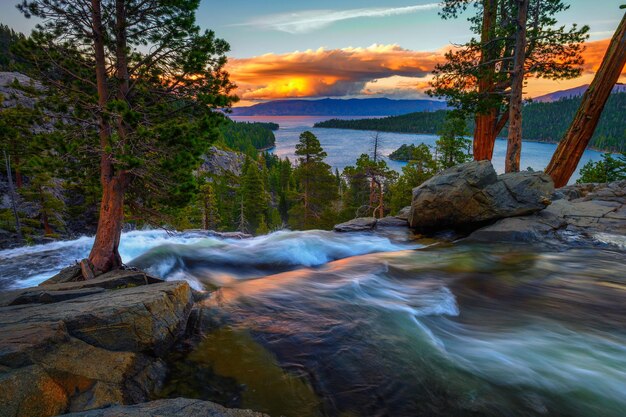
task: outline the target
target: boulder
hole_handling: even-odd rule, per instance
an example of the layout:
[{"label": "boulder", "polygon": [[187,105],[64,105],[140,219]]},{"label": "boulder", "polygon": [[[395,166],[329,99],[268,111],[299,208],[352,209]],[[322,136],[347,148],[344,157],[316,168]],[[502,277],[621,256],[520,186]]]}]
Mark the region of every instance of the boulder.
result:
[{"label": "boulder", "polygon": [[350,232],[369,231],[373,230],[377,223],[377,219],[373,217],[363,217],[354,219],[348,221],[334,226],[334,230],[337,232]]},{"label": "boulder", "polygon": [[409,221],[408,220],[411,210],[411,206],[407,206],[403,208],[396,214],[396,216],[395,217]]},{"label": "boulder", "polygon": [[189,417],[270,417],[265,414],[249,410],[235,409],[229,409],[211,402],[193,399],[179,398],[174,399],[164,399],[136,405],[126,406],[117,406],[108,408],[68,414],[67,417],[157,417],[166,416]]},{"label": "boulder", "polygon": [[543,209],[551,203],[550,197],[554,191],[552,180],[542,172],[525,172],[505,174],[498,176],[489,161],[472,161],[449,169],[432,178],[413,190],[413,198],[408,222],[412,228],[422,231],[435,231],[448,228],[471,229],[504,218],[530,214]]}]

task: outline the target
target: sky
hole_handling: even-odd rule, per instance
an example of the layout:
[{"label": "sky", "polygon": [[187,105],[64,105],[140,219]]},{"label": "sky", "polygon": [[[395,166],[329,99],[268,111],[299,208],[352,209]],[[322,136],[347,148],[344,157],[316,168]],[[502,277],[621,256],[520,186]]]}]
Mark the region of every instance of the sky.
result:
[{"label": "sky", "polygon": [[[437,0],[288,0],[232,0],[226,1],[202,0],[196,17],[200,26],[213,31],[231,44],[228,68],[232,80],[239,86],[237,93],[241,98],[240,106],[275,99],[333,97],[337,98],[360,97],[425,98],[431,71],[451,46],[465,42],[471,35],[465,17],[454,20],[442,20],[438,13],[440,9]],[[625,0],[566,0],[571,8],[557,16],[559,23],[568,26],[574,23],[590,25],[591,35],[585,54],[586,62],[582,77],[567,81],[530,80],[525,95],[532,97],[589,83],[624,12],[618,8]],[[16,0],[1,0],[0,21],[24,32],[29,32],[33,23],[23,18],[14,7]]]}]

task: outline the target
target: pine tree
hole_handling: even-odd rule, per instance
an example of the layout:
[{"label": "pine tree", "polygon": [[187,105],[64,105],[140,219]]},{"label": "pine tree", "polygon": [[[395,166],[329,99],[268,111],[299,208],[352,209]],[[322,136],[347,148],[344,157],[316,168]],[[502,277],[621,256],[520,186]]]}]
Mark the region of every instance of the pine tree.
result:
[{"label": "pine tree", "polygon": [[304,230],[308,229],[329,227],[329,216],[322,216],[332,207],[332,203],[337,197],[337,191],[335,183],[335,178],[331,171],[330,166],[323,161],[327,155],[315,135],[308,130],[300,135],[300,140],[296,147],[296,155],[298,155],[298,165],[294,171],[294,176],[300,187],[295,193],[294,199],[295,201],[289,211],[289,223],[292,228]]},{"label": "pine tree", "polygon": [[265,219],[265,214],[268,208],[268,201],[264,185],[258,165],[255,161],[250,161],[246,165],[242,181],[242,190],[241,190],[243,201],[245,218],[248,223],[251,230],[255,230],[261,225],[261,219]]},{"label": "pine tree", "polygon": [[206,230],[217,230],[220,222],[220,217],[218,209],[216,196],[211,182],[208,181],[200,187],[200,198],[202,209],[202,227]]},{"label": "pine tree", "polygon": [[182,0],[163,2],[124,0],[78,2],[71,0],[25,0],[18,6],[25,15],[39,17],[42,22],[19,52],[38,70],[36,75],[48,88],[47,94],[72,104],[72,121],[66,125],[66,141],[84,141],[93,161],[99,161],[102,195],[97,233],[89,258],[97,274],[120,267],[121,260],[118,250],[126,202],[138,211],[146,204],[159,208],[165,205],[185,205],[197,189],[193,172],[211,141],[216,139],[218,120],[223,118],[210,110],[227,106],[235,99],[228,94],[234,87],[228,80],[228,74],[223,70],[228,44],[214,36],[213,32],[201,32],[195,21],[195,12],[199,4],[198,0]]},{"label": "pine tree", "polygon": [[[437,66],[430,94],[447,99],[449,104],[475,119],[473,155],[475,160],[491,160],[496,137],[501,132],[509,118],[509,99],[515,73],[513,69],[516,36],[521,29],[513,16],[518,16],[519,0],[443,0],[441,16],[445,19],[456,18],[471,5],[475,6],[476,13],[468,19],[472,30],[479,38],[475,38],[446,54],[446,62]],[[530,0],[528,4],[528,16],[525,27],[527,35],[523,66],[521,73],[526,77],[539,77],[558,80],[573,78],[580,74],[582,62],[582,44],[587,38],[588,26],[579,27],[574,24],[568,29],[563,26],[557,26],[555,15],[570,8],[563,0]]]},{"label": "pine tree", "polygon": [[444,170],[453,166],[466,162],[471,159],[471,140],[465,136],[468,134],[465,120],[452,114],[447,119],[439,133],[440,137],[436,142],[436,158],[439,169]]},{"label": "pine tree", "polygon": [[412,194],[412,190],[433,176],[437,171],[437,164],[428,146],[422,143],[413,148],[410,159],[407,164],[402,169],[402,173],[391,189],[392,193],[390,204],[391,212],[394,213],[411,204]]},{"label": "pine tree", "polygon": [[350,189],[349,193],[350,209],[354,210],[354,217],[367,216],[374,216],[383,217],[387,206],[385,199],[385,190],[391,188],[391,184],[397,179],[397,173],[389,168],[384,160],[375,161],[367,154],[363,154],[358,158],[355,166],[349,166],[344,169],[344,175],[348,180]]}]

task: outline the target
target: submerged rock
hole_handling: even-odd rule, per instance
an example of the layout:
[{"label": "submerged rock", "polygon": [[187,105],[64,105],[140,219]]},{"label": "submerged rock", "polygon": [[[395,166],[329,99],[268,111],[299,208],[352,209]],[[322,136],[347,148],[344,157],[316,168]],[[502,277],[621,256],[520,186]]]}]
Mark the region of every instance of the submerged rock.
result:
[{"label": "submerged rock", "polygon": [[473,161],[451,168],[432,178],[413,190],[413,197],[409,219],[410,226],[415,229],[425,231],[433,231],[449,228],[475,228],[483,224],[504,218],[530,214],[543,209],[550,204],[550,197],[554,190],[552,179],[542,172],[523,172],[498,175],[489,161]]},{"label": "submerged rock", "polygon": [[177,398],[173,399],[158,400],[146,403],[128,406],[120,406],[69,414],[68,417],[157,417],[166,416],[189,417],[268,417],[267,415],[249,410],[237,409],[230,409],[211,402],[192,399]]}]

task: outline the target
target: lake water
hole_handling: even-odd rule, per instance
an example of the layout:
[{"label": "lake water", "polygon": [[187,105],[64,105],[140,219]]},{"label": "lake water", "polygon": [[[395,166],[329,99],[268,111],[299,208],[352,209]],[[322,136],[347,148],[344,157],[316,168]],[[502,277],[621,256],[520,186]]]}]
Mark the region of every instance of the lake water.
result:
[{"label": "lake water", "polygon": [[[338,129],[313,128],[314,123],[332,118],[351,119],[359,119],[364,117],[358,116],[348,116],[344,117],[330,116],[238,116],[231,119],[238,121],[269,122],[279,123],[280,129],[275,132],[276,140],[276,147],[271,151],[281,157],[288,157],[293,161],[295,157],[295,146],[299,139],[299,135],[306,130],[312,131],[318,138],[322,146],[328,155],[326,162],[334,168],[341,170],[346,166],[355,164],[358,157],[363,153],[371,153],[373,149],[372,140],[375,132],[369,131]],[[403,144],[415,144],[424,143],[434,148],[437,135],[392,133],[383,132],[379,134],[381,152],[391,168],[400,171],[405,163],[389,160],[387,156]],[[521,166],[523,170],[529,167],[535,170],[543,170],[549,162],[557,144],[530,142],[524,142],[521,157]],[[503,174],[506,149],[506,140],[500,138],[496,143],[492,162],[497,172]],[[584,154],[579,165],[579,169],[587,162],[601,160],[602,153],[592,150],[587,150]],[[579,176],[577,170],[570,182],[574,182]]]}]

